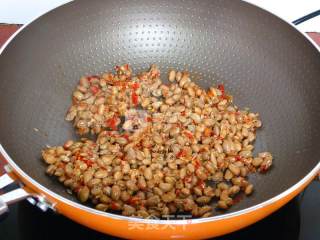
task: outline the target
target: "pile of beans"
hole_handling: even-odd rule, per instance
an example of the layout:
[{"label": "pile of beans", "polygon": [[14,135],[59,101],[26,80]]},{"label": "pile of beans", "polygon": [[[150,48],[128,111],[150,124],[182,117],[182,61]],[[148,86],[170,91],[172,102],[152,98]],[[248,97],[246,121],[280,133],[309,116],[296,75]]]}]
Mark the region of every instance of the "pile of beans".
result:
[{"label": "pile of beans", "polygon": [[262,125],[258,114],[243,110],[232,104],[232,97],[226,93],[223,84],[204,90],[190,79],[188,72],[170,71],[168,75],[169,84],[162,83],[159,69],[154,65],[147,71],[134,76],[129,65],[116,67],[116,74],[106,73],[99,76],[82,77],[73,95],[73,102],[65,119],[73,122],[75,128],[80,135],[90,133],[97,135],[96,142],[82,137],[80,141],[69,140],[62,146],[50,147],[42,151],[43,160],[48,164],[47,173],[56,177],[68,188],[77,195],[81,202],[91,201],[100,211],[120,211],[123,215],[147,218],[151,216],[161,217],[182,213],[189,213],[196,217],[208,217],[213,215],[213,208],[227,209],[235,203],[234,197],[240,194],[250,195],[253,191],[253,185],[248,182],[248,174],[258,171],[263,173],[268,170],[272,164],[272,155],[268,152],[262,152],[253,157],[253,143],[256,137],[256,130]]}]

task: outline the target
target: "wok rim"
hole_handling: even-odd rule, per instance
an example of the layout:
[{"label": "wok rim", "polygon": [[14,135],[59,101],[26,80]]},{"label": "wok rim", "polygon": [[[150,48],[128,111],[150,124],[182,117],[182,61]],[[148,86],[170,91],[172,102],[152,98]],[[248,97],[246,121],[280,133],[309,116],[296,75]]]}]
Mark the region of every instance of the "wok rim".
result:
[{"label": "wok rim", "polygon": [[[68,199],[58,194],[39,183],[31,177],[19,167],[9,155],[0,142],[0,152],[12,169],[38,189],[50,196],[75,208],[104,217],[116,220],[122,220],[130,222],[137,222],[145,224],[167,224],[169,223],[175,225],[196,224],[212,222],[228,219],[246,214],[252,213],[256,210],[267,207],[284,198],[300,188],[320,172],[320,160],[318,163],[311,171],[296,183],[281,193],[265,201],[247,208],[230,213],[223,214],[206,218],[202,218],[194,219],[193,217],[190,223],[190,219],[180,220],[171,220],[149,219],[142,219],[140,218],[123,216],[119,214],[115,214],[107,212],[100,211]],[[277,18],[292,27],[312,44],[316,51],[320,54],[320,47],[304,32],[303,32],[293,24],[287,21],[276,14],[271,12],[268,10],[253,3],[243,0],[239,0],[247,4],[263,10],[264,11]],[[71,1],[58,6],[38,16],[22,26],[4,43],[0,49],[0,57],[6,48],[17,35],[24,29],[43,16],[59,8],[72,3],[74,1],[72,0]]]}]

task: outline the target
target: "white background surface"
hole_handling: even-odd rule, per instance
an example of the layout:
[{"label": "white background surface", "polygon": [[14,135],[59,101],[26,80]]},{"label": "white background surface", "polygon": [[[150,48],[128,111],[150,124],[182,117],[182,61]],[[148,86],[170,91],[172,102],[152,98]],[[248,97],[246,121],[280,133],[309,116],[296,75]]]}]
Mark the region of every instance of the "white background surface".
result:
[{"label": "white background surface", "polygon": [[[0,23],[18,23],[22,24],[26,23],[48,11],[62,4],[71,1],[69,0],[0,0]],[[282,18],[286,20],[291,22],[296,19],[316,10],[320,10],[320,0],[245,0],[272,12]],[[299,28],[304,31],[316,31],[320,32],[320,16],[319,16],[300,25]]]}]

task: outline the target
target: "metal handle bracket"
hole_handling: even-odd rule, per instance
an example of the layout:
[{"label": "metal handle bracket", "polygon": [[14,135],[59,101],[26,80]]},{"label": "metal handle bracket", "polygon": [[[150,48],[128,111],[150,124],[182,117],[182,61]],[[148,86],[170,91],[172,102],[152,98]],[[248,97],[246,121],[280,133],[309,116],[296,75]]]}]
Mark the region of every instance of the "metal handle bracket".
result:
[{"label": "metal handle bracket", "polygon": [[[18,201],[26,198],[30,196],[31,195],[22,188],[19,188],[4,194],[0,195],[0,215],[1,215],[8,211],[8,204],[14,203]],[[1,189],[9,185],[15,181],[7,174],[5,174],[0,177],[0,189]]]}]

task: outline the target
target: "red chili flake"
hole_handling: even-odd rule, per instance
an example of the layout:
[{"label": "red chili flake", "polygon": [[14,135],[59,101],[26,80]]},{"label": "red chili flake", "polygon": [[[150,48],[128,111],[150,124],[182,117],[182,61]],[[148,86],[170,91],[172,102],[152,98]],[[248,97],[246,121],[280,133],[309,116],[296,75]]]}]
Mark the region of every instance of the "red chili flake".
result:
[{"label": "red chili flake", "polygon": [[242,157],[238,155],[236,155],[235,158],[236,161],[241,161],[242,159]]},{"label": "red chili flake", "polygon": [[249,117],[246,117],[244,120],[245,123],[249,123],[253,120]]},{"label": "red chili flake", "polygon": [[113,130],[117,130],[117,118],[115,117],[112,118],[107,120],[106,121],[107,126],[111,128]]},{"label": "red chili flake", "polygon": [[129,64],[125,64],[124,66],[125,70],[128,70],[129,68]]},{"label": "red chili flake", "polygon": [[139,104],[138,103],[138,95],[134,92],[133,91],[131,96],[132,100],[132,103],[135,105]]},{"label": "red chili flake", "polygon": [[185,110],[184,112],[183,110],[181,113],[181,116],[185,116],[186,114]]},{"label": "red chili flake", "polygon": [[207,151],[207,149],[205,148],[200,148],[199,153],[202,153]]},{"label": "red chili flake", "polygon": [[148,122],[152,122],[152,117],[147,117],[146,120]]},{"label": "red chili flake", "polygon": [[229,100],[229,96],[225,95],[223,95],[222,94],[221,99]]},{"label": "red chili flake", "polygon": [[99,87],[95,86],[91,86],[90,88],[91,92],[95,95],[96,94],[100,91]]},{"label": "red chili flake", "polygon": [[192,176],[185,176],[187,177],[183,178],[183,182],[186,183],[191,183],[192,179]]},{"label": "red chili flake", "polygon": [[268,169],[266,165],[261,165],[259,169],[259,170],[261,173],[265,173]]},{"label": "red chili flake", "polygon": [[64,168],[65,167],[65,163],[60,162],[58,165],[59,168]]},{"label": "red chili flake", "polygon": [[232,203],[233,205],[238,203],[243,199],[244,195],[242,194],[238,194],[232,199]]},{"label": "red chili flake", "polygon": [[197,186],[203,190],[204,190],[205,186],[205,182],[202,180],[198,180],[197,185]]},{"label": "red chili flake", "polygon": [[194,161],[194,165],[196,169],[199,169],[201,165],[200,161],[198,160],[200,159],[195,159]]},{"label": "red chili flake", "polygon": [[140,199],[139,197],[133,196],[135,197],[130,197],[130,199],[128,201],[129,204],[132,205],[137,205],[139,203]]},{"label": "red chili flake", "polygon": [[180,150],[176,155],[177,158],[184,157],[186,156],[186,151],[184,150]]},{"label": "red chili flake", "polygon": [[82,187],[80,184],[79,186],[78,186],[72,190],[76,193],[78,193]]},{"label": "red chili flake", "polygon": [[114,210],[119,210],[119,207],[117,203],[115,202],[111,202],[111,209]]},{"label": "red chili flake", "polygon": [[151,78],[156,78],[160,76],[160,72],[158,71],[154,72],[151,73]]},{"label": "red chili flake", "polygon": [[91,75],[93,76],[88,76],[87,78],[89,82],[93,80],[94,79],[99,79],[100,77],[96,75]]},{"label": "red chili flake", "polygon": [[124,134],[121,136],[127,140],[129,139],[129,135],[128,134]]},{"label": "red chili flake", "polygon": [[135,82],[135,83],[132,84],[132,88],[133,90],[137,90],[140,86],[140,84]]},{"label": "red chili flake", "polygon": [[192,133],[188,131],[184,131],[184,133],[188,138],[192,140],[193,138],[193,134]]},{"label": "red chili flake", "polygon": [[225,93],[225,88],[223,84],[220,84],[216,87],[221,91],[222,95],[226,94]]},{"label": "red chili flake", "polygon": [[176,189],[175,193],[178,197],[180,195],[181,191],[180,189]]},{"label": "red chili flake", "polygon": [[219,135],[217,138],[217,139],[221,140],[225,139]]},{"label": "red chili flake", "polygon": [[83,160],[84,164],[85,162],[87,166],[90,167],[95,163],[91,160]]}]

